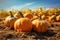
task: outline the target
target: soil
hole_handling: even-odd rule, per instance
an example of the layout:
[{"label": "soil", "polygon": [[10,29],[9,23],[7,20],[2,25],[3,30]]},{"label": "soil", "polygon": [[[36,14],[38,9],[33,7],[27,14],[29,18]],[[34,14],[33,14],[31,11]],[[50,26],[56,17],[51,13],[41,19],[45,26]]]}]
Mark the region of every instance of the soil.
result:
[{"label": "soil", "polygon": [[49,30],[46,32],[42,33],[38,33],[32,30],[33,31],[25,33],[21,32],[16,32],[15,30],[4,26],[4,24],[2,20],[0,20],[0,40],[60,40],[60,22],[56,22],[50,25],[52,26],[49,26]]}]

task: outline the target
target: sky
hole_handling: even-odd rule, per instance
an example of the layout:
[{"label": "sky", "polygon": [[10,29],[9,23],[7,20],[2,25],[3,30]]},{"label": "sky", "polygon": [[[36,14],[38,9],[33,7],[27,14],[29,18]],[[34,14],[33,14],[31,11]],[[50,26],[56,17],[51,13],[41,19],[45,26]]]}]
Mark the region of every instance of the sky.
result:
[{"label": "sky", "polygon": [[60,0],[0,0],[0,9],[8,9],[12,8],[17,9],[21,9],[25,7],[32,8],[30,9],[36,8],[40,6],[47,7],[45,8],[55,7],[59,7],[60,9]]}]

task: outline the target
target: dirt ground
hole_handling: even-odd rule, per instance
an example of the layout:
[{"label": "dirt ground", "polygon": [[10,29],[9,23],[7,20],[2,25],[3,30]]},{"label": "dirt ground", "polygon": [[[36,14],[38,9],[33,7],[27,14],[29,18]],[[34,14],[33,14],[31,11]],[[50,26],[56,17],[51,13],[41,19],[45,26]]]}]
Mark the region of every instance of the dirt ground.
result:
[{"label": "dirt ground", "polygon": [[[0,40],[60,40],[60,24],[56,23],[56,24],[51,24],[51,26],[49,27],[49,30],[47,32],[44,33],[38,33],[32,30],[31,32],[23,33],[22,32],[21,33],[14,31],[14,30],[4,26],[4,24],[3,21],[0,20]],[[58,24],[58,25],[57,25]]]}]

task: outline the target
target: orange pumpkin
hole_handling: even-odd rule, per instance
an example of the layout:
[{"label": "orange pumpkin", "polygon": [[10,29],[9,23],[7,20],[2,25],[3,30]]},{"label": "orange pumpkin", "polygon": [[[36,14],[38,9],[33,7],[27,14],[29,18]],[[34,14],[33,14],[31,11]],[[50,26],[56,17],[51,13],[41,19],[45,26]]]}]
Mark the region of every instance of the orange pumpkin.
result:
[{"label": "orange pumpkin", "polygon": [[34,30],[40,33],[45,32],[48,30],[48,25],[47,21],[42,20],[38,19],[34,20],[32,22]]},{"label": "orange pumpkin", "polygon": [[48,18],[44,15],[42,15],[41,18],[42,20],[46,20],[44,19]]},{"label": "orange pumpkin", "polygon": [[34,20],[39,18],[39,17],[35,15],[36,16],[32,16],[34,17],[30,20]]},{"label": "orange pumpkin", "polygon": [[56,18],[56,21],[59,22],[60,22],[60,16],[59,14]]},{"label": "orange pumpkin", "polygon": [[27,18],[32,19],[33,17],[34,16],[30,13],[28,13],[24,14],[24,17]]},{"label": "orange pumpkin", "polygon": [[7,28],[8,27],[14,28],[14,22],[18,19],[13,16],[11,10],[10,12],[11,16],[9,16],[4,20],[4,24]]},{"label": "orange pumpkin", "polygon": [[56,17],[57,16],[53,15],[48,18],[48,22],[53,23],[51,22],[55,22]]},{"label": "orange pumpkin", "polygon": [[22,17],[20,15],[21,12],[19,12],[21,11],[17,12],[14,16],[18,18]]},{"label": "orange pumpkin", "polygon": [[18,32],[27,32],[32,30],[32,22],[29,20],[31,19],[25,18],[23,16],[21,12],[21,17],[23,17],[23,18],[18,19],[14,24],[14,29]]},{"label": "orange pumpkin", "polygon": [[34,20],[33,22],[32,20],[33,27],[35,31],[39,32],[43,33],[41,32],[46,32],[48,30],[48,26],[47,22],[42,20],[43,21],[38,20]]},{"label": "orange pumpkin", "polygon": [[38,16],[38,13],[34,13],[34,15]]}]

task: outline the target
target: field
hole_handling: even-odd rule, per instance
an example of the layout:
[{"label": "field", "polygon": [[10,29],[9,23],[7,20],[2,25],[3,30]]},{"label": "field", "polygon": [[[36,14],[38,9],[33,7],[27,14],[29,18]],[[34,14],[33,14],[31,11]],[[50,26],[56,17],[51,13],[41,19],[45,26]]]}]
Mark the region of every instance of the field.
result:
[{"label": "field", "polygon": [[[27,33],[23,32],[16,32],[14,29],[4,26],[4,22],[2,21],[4,21],[6,16],[8,16],[8,15],[7,13],[4,17],[0,17],[0,40],[60,40],[60,22],[54,22],[50,23],[50,25],[47,31],[43,33],[39,33],[33,30],[30,32],[25,32]],[[59,10],[59,13],[53,14],[49,14],[49,16],[59,14],[60,12]],[[31,11],[27,12],[27,13],[31,13],[29,12]],[[42,13],[41,15],[43,15]],[[38,13],[38,12],[37,11],[37,13]],[[59,20],[60,20],[60,19],[59,18]]]}]

